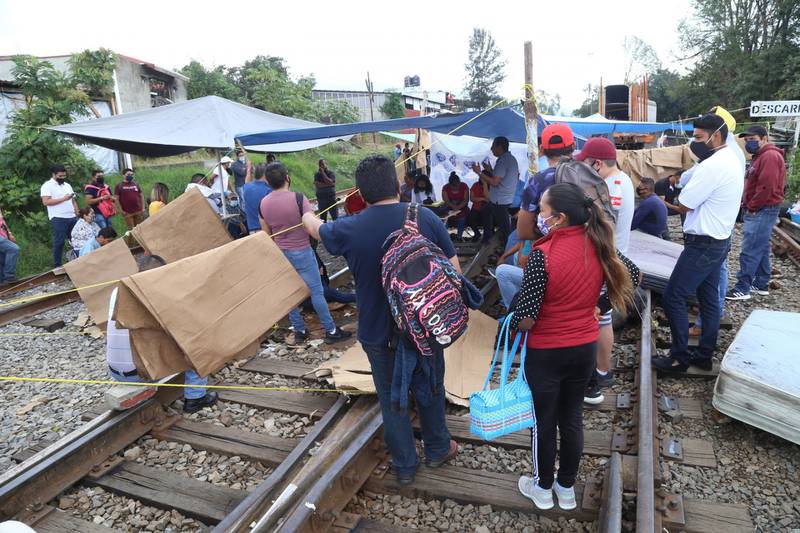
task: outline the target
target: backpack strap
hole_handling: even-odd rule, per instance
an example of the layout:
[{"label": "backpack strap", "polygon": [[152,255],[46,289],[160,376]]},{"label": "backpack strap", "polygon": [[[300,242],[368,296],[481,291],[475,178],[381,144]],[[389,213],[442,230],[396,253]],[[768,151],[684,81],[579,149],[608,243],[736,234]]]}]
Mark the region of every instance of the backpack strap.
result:
[{"label": "backpack strap", "polygon": [[296,203],[297,203],[299,215],[302,222],[303,212],[303,197],[302,193],[298,192],[295,192]]}]

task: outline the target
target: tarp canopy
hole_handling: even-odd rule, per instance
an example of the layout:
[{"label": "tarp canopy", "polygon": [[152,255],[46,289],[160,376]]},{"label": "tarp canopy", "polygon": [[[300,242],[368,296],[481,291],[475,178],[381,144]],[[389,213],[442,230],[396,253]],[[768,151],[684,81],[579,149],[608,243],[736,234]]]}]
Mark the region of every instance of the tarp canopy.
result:
[{"label": "tarp canopy", "polygon": [[[50,129],[105,147],[131,154],[152,157],[175,155],[201,148],[228,150],[234,146],[236,133],[243,131],[266,131],[316,127],[320,124],[263,111],[216,96],[207,96],[187,101],[80,123],[73,123],[52,127]],[[329,138],[277,144],[261,143],[249,146],[250,150],[283,152],[298,151],[316,147],[338,140],[339,136]]]},{"label": "tarp canopy", "polygon": [[[292,141],[292,142],[373,132],[392,131],[414,128],[426,129],[432,132],[486,138],[505,136],[510,142],[526,143],[526,131],[523,112],[511,106],[489,110],[482,114],[478,111],[465,113],[445,113],[434,116],[411,117],[388,120],[334,125],[297,129],[262,131],[242,129],[237,137],[244,146]],[[539,115],[538,120],[538,132],[551,123],[568,123],[578,137],[590,137],[594,135],[609,135],[616,132],[625,133],[656,133],[671,129],[688,131],[692,129],[690,124],[615,121],[596,116],[584,119],[546,115]]]}]

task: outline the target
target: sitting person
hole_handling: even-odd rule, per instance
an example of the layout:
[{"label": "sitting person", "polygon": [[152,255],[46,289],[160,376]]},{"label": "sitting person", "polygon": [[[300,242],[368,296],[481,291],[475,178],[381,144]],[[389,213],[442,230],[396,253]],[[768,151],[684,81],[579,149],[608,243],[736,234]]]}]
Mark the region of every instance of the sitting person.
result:
[{"label": "sitting person", "polygon": [[70,234],[70,244],[76,253],[80,251],[84,246],[88,242],[96,237],[101,228],[94,222],[94,210],[90,207],[85,207],[79,210],[79,217]]},{"label": "sitting person", "polygon": [[519,241],[516,237],[514,229],[509,237],[508,243],[506,249],[497,262],[498,266],[495,271],[495,275],[501,295],[501,299],[507,310],[511,307],[511,303],[518,292],[522,283],[523,277],[523,272],[532,247],[532,241],[528,240]]},{"label": "sitting person", "polygon": [[16,238],[8,227],[3,216],[2,210],[0,210],[0,284],[9,284],[17,281],[16,269],[17,261],[19,256],[20,248],[17,244]]},{"label": "sitting person", "polygon": [[653,179],[645,176],[640,182],[636,190],[637,193],[642,200],[635,209],[630,230],[638,230],[660,238],[668,238],[667,225],[667,208],[663,201],[655,194],[655,183]]},{"label": "sitting person", "polygon": [[414,187],[412,193],[412,202],[425,205],[431,205],[437,202],[433,186],[429,179],[426,175],[422,174],[415,179]]},{"label": "sitting person", "polygon": [[[110,296],[107,330],[107,345],[106,360],[110,376],[113,380],[123,382],[143,382],[134,364],[129,331],[123,328],[117,328],[116,322],[112,319],[117,297],[117,288],[114,288]],[[208,377],[200,377],[195,370],[191,369],[184,372],[184,384],[189,386],[184,389],[184,399],[183,410],[188,413],[193,413],[205,407],[212,406],[217,400],[217,392],[206,392]],[[157,262],[156,256],[151,256],[150,264]],[[140,270],[145,270],[161,265],[155,264]]]},{"label": "sitting person", "polygon": [[414,180],[413,176],[409,174],[405,174],[404,179],[404,183],[400,187],[400,202],[410,203],[412,200],[412,194],[414,186]]},{"label": "sitting person", "polygon": [[186,187],[185,192],[188,192],[190,189],[195,188],[201,192],[215,212],[220,216],[222,212],[222,195],[220,191],[215,191],[210,188],[208,179],[203,173],[196,173],[191,177],[191,181]]},{"label": "sitting person", "polygon": [[149,201],[148,212],[149,216],[154,216],[163,207],[169,202],[169,190],[166,184],[158,182],[152,186],[149,197]]},{"label": "sitting person", "polygon": [[483,218],[482,210],[486,204],[488,196],[488,187],[483,181],[479,180],[470,187],[470,199],[472,203],[467,219],[467,223],[473,232],[472,242],[478,242],[481,238],[481,228],[483,224]]},{"label": "sitting person", "polygon": [[117,234],[114,228],[110,226],[101,229],[97,235],[97,236],[87,241],[77,254],[81,257],[110,243],[117,238]]},{"label": "sitting person", "polygon": [[[330,280],[326,266],[315,249],[313,249],[319,269],[320,275],[324,290],[325,300],[329,303],[334,303],[347,304],[356,303],[356,297],[355,293],[341,291],[336,288],[330,286]],[[304,311],[313,311],[313,303],[311,298],[307,298],[302,304]]]},{"label": "sitting person", "polygon": [[457,212],[458,213],[448,218],[447,223],[455,226],[457,231],[456,240],[461,242],[467,221],[469,197],[469,189],[465,183],[461,182],[460,177],[452,171],[448,179],[448,184],[442,188],[442,198],[448,210]]}]

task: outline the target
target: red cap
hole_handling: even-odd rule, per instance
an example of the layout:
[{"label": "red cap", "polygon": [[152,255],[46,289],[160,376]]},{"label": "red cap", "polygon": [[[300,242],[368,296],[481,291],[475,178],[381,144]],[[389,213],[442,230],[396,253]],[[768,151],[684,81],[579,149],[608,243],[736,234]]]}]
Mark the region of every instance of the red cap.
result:
[{"label": "red cap", "polygon": [[570,127],[566,124],[553,123],[545,127],[541,134],[543,149],[557,149],[566,148],[574,144],[574,136]]},{"label": "red cap", "polygon": [[587,158],[606,161],[616,160],[616,149],[614,143],[605,137],[593,137],[587,141],[576,158],[578,161],[583,161]]}]

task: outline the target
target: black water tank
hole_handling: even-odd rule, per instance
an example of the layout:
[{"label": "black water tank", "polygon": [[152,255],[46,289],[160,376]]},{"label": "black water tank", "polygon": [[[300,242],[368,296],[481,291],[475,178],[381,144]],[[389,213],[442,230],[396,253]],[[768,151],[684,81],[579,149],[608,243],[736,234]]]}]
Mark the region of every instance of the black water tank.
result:
[{"label": "black water tank", "polygon": [[605,87],[605,117],[609,119],[618,120],[629,120],[629,108],[630,90],[627,85],[610,85]]}]

